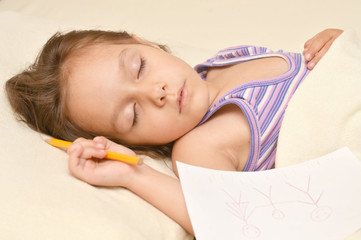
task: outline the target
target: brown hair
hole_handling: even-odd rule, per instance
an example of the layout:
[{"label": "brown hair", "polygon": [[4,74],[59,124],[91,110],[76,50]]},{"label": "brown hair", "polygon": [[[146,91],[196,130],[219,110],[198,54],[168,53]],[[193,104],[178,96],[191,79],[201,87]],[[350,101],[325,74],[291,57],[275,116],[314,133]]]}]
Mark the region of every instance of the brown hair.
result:
[{"label": "brown hair", "polygon": [[[85,131],[75,124],[69,117],[66,112],[64,100],[65,92],[64,84],[68,76],[68,68],[67,63],[71,56],[75,56],[80,50],[91,45],[103,43],[121,44],[138,43],[126,32],[121,32],[94,30],[79,30],[66,33],[56,33],[47,41],[34,63],[29,68],[9,79],[6,83],[6,90],[9,101],[19,120],[24,122],[31,128],[39,132],[58,138],[70,141],[74,141],[77,137],[82,137],[90,139],[96,136],[96,134]],[[153,157],[166,157],[170,156],[172,144],[157,146],[129,146],[120,142],[113,138],[112,140],[131,148],[140,154],[145,153]],[[163,50],[168,51],[167,47],[158,44]]]}]

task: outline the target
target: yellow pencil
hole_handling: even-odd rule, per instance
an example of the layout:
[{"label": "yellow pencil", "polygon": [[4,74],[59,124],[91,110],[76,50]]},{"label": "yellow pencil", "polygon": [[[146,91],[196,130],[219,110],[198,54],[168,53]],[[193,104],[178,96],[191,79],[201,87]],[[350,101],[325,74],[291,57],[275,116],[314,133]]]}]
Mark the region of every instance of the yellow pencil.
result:
[{"label": "yellow pencil", "polygon": [[[124,162],[129,164],[140,165],[144,162],[142,160],[140,157],[123,154],[106,150],[107,154],[105,157],[106,159],[120,161]],[[55,147],[61,148],[64,149],[68,149],[72,142],[70,142],[58,139],[53,138],[51,139],[45,140],[46,142]]]}]

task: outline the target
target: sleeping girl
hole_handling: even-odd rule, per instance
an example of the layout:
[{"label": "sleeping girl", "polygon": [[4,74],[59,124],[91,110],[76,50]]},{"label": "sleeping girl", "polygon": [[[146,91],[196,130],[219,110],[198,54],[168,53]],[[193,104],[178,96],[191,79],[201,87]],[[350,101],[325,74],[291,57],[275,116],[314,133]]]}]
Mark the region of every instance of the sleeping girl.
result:
[{"label": "sleeping girl", "polygon": [[33,65],[6,82],[6,89],[10,104],[21,120],[37,131],[65,140],[74,141],[68,150],[70,172],[76,177],[90,184],[98,186],[117,186],[127,188],[156,207],[178,223],[189,232],[193,233],[179,179],[164,174],[144,164],[139,166],[104,159],[107,150],[130,154],[148,154],[153,157],[172,157],[174,171],[177,175],[176,161],[213,169],[235,171],[257,171],[269,169],[274,166],[278,135],[288,103],[297,89],[343,30],[327,29],[306,42],[303,54],[274,51],[263,47],[249,46],[230,47],[220,51],[211,58],[193,68],[177,57],[169,53],[166,47],[123,32],[86,30],[55,34],[45,45]]}]

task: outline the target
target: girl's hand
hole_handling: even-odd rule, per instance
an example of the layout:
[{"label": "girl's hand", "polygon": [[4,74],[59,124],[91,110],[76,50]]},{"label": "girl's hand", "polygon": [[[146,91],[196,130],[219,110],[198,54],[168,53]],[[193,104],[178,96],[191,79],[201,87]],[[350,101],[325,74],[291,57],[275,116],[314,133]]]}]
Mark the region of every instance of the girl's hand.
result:
[{"label": "girl's hand", "polygon": [[100,186],[118,186],[127,187],[131,182],[139,166],[135,166],[118,161],[108,160],[102,160],[106,155],[105,149],[130,155],[136,155],[133,151],[125,147],[115,143],[103,137],[96,137],[92,140],[88,140],[83,138],[79,138],[68,148],[69,162],[69,169],[72,175],[90,184]]},{"label": "girl's hand", "polygon": [[312,70],[315,66],[328,50],[337,37],[343,32],[343,30],[337,29],[327,29],[319,33],[305,43],[304,48],[303,54],[306,60],[308,61],[307,65],[310,70]]}]

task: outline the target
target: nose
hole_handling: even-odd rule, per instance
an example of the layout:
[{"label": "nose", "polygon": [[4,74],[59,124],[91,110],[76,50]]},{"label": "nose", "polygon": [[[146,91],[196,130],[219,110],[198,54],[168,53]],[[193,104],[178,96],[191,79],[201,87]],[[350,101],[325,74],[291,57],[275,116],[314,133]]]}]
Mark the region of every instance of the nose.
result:
[{"label": "nose", "polygon": [[167,91],[166,93],[167,84],[164,82],[157,82],[155,83],[150,84],[146,87],[142,88],[143,89],[142,93],[141,93],[146,101],[149,101],[157,106],[162,107],[166,102]]}]

